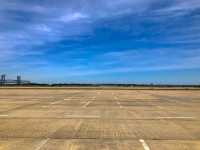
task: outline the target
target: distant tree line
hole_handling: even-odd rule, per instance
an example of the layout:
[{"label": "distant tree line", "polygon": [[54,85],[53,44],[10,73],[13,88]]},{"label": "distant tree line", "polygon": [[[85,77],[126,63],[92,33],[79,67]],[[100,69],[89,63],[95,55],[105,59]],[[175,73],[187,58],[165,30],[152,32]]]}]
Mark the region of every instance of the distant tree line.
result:
[{"label": "distant tree line", "polygon": [[54,84],[50,84],[34,83],[26,83],[28,84],[16,85],[4,85],[2,86],[12,87],[17,86],[28,87],[26,86],[31,87],[35,87],[39,86],[44,87],[200,87],[200,85],[178,85],[162,84],[84,84],[72,83],[66,84],[68,83],[64,84],[62,83]]}]

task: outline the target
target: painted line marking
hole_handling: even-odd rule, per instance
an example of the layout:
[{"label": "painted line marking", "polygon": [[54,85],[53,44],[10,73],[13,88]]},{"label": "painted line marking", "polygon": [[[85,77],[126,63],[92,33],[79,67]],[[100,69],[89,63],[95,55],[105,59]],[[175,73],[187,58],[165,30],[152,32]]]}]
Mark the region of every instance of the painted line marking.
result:
[{"label": "painted line marking", "polygon": [[72,99],[68,98],[65,98],[64,101],[70,101]]},{"label": "painted line marking", "polygon": [[81,126],[82,122],[83,121],[79,121],[79,123],[75,126],[74,130],[75,128],[75,131],[73,136],[74,138],[77,134],[77,133]]},{"label": "painted line marking", "polygon": [[94,115],[67,115],[69,114],[65,115],[65,117],[72,118],[100,118],[100,116]]},{"label": "painted line marking", "polygon": [[123,107],[120,102],[117,102],[117,104],[118,104],[120,108],[124,108]]},{"label": "painted line marking", "polygon": [[49,137],[48,139],[43,140],[35,150],[39,150],[49,141]]},{"label": "painted line marking", "polygon": [[144,149],[145,150],[150,150],[150,149],[146,142],[142,139],[140,139],[139,142],[143,144],[142,145]]},{"label": "painted line marking", "polygon": [[8,117],[10,115],[0,115],[0,117]]},{"label": "painted line marking", "polygon": [[42,108],[47,108],[49,106],[42,106]]},{"label": "painted line marking", "polygon": [[91,102],[92,101],[88,101],[85,105],[82,106],[86,108]]},{"label": "painted line marking", "polygon": [[57,104],[62,102],[62,100],[60,101],[58,101],[50,103],[52,105]]},{"label": "painted line marking", "polygon": [[156,119],[195,119],[195,117],[156,117]]},{"label": "painted line marking", "polygon": [[118,104],[121,109],[122,107],[120,102],[119,102],[116,103]]},{"label": "painted line marking", "polygon": [[[120,108],[124,108],[123,107],[120,102],[117,101],[117,105],[118,104]],[[118,100],[118,97],[116,96],[113,97],[115,98],[113,99]]]}]

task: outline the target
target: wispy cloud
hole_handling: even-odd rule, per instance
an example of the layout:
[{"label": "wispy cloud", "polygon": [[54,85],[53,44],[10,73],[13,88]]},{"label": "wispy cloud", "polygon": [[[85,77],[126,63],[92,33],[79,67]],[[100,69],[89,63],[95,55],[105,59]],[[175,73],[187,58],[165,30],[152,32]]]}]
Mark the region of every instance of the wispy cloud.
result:
[{"label": "wispy cloud", "polygon": [[111,64],[109,69],[112,70],[111,68],[116,68],[115,71],[119,70],[120,71],[136,72],[139,71],[148,71],[153,70],[151,71],[161,70],[165,70],[184,69],[188,69],[199,68],[200,64],[200,49],[194,49],[184,48],[180,49],[166,48],[161,48],[157,49],[144,49],[128,50],[109,52],[102,55],[99,59],[104,60],[105,60]]},{"label": "wispy cloud", "polygon": [[[199,57],[200,27],[199,15],[200,5],[199,0],[192,0],[188,1],[178,0],[117,0],[113,1],[103,0],[58,0],[49,0],[45,1],[35,0],[34,1],[20,0],[11,1],[5,0],[0,0],[0,62],[1,68],[7,68],[7,66],[15,64],[17,70],[35,65],[41,64],[42,68],[47,71],[49,67],[60,68],[60,72],[72,68],[68,75],[85,75],[106,73],[119,72],[126,72],[156,70],[199,68]],[[25,57],[29,57],[31,62],[30,64]]]},{"label": "wispy cloud", "polygon": [[90,18],[88,16],[83,14],[79,12],[74,12],[76,13],[69,14],[62,16],[61,16],[60,20],[64,22],[64,23],[68,23],[74,21],[80,21],[81,19],[85,19]]}]

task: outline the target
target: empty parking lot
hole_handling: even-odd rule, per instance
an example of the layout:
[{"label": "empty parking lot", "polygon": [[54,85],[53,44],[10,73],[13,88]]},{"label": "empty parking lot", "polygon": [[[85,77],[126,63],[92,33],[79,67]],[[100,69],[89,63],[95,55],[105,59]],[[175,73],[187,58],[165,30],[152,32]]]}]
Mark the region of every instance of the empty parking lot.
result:
[{"label": "empty parking lot", "polygon": [[200,150],[200,90],[155,90],[113,89],[82,89],[76,88],[72,89],[68,88],[64,89],[52,88],[47,89],[43,88],[5,89],[1,88],[0,91],[0,150],[96,150],[186,150]]}]

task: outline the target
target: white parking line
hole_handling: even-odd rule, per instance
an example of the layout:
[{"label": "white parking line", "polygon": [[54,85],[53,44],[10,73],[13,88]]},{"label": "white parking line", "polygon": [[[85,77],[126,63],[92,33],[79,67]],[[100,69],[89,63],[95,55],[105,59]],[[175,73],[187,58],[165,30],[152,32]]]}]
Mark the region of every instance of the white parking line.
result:
[{"label": "white parking line", "polygon": [[62,102],[62,99],[61,101],[57,101],[50,103],[52,105],[57,104]]},{"label": "white parking line", "polygon": [[142,139],[140,139],[139,142],[141,142],[144,149],[145,150],[150,150],[150,149],[146,142]]},{"label": "white parking line", "polygon": [[65,98],[64,101],[70,101],[72,99],[68,98]]},{"label": "white parking line", "polygon": [[117,105],[118,104],[120,108],[124,108],[123,107],[120,102],[117,101]]},{"label": "white parking line", "polygon": [[86,108],[91,102],[92,101],[88,101],[85,105],[82,106]]},{"label": "white parking line", "polygon": [[120,103],[119,106],[120,108],[124,108],[123,107]]},{"label": "white parking line", "polygon": [[195,117],[156,117],[156,119],[195,119]]},{"label": "white parking line", "polygon": [[[123,107],[120,102],[117,101],[117,105],[118,104],[120,108],[124,108]],[[116,96],[113,97],[115,98],[113,99],[118,100],[118,97]]]},{"label": "white parking line", "polygon": [[8,117],[10,115],[0,115],[0,117]]},{"label": "white parking line", "polygon": [[80,127],[82,123],[82,121],[78,121],[80,122],[76,125],[74,129],[75,129],[76,132]]},{"label": "white parking line", "polygon": [[48,108],[48,106],[42,106],[42,108]]},{"label": "white parking line", "polygon": [[39,150],[49,141],[49,137],[48,139],[43,140],[38,146],[35,150]]},{"label": "white parking line", "polygon": [[96,115],[73,115],[65,114],[65,116],[63,117],[68,118],[100,118],[100,116]]}]

